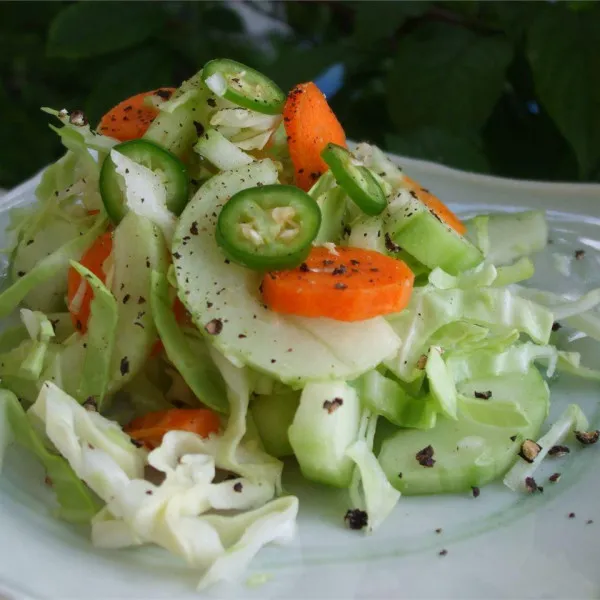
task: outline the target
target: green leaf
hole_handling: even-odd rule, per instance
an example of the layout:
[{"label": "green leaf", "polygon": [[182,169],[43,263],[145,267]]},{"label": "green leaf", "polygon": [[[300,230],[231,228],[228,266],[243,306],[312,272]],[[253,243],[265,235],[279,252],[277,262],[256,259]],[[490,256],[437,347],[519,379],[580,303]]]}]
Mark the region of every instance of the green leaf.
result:
[{"label": "green leaf", "polygon": [[398,130],[403,131],[420,127],[433,127],[460,132],[471,129],[478,130],[488,118],[501,93],[506,70],[512,55],[512,47],[503,35],[484,36],[460,27],[439,23],[430,23],[419,27],[400,40],[396,57],[387,82],[387,105],[391,117]]},{"label": "green leaf", "polygon": [[355,9],[355,18],[354,36],[358,45],[369,44],[391,36],[409,19],[423,15],[429,9],[431,2],[423,1],[383,2],[353,2],[350,6]]},{"label": "green leaf", "polygon": [[533,74],[535,85],[540,101],[574,150],[578,161],[580,178],[588,178],[600,159],[600,9],[572,12],[558,5],[543,11],[534,22],[528,33],[527,44],[527,54]]},{"label": "green leaf", "polygon": [[489,172],[489,165],[483,151],[481,143],[473,135],[459,135],[439,129],[425,127],[406,133],[401,136],[392,134],[386,136],[386,146],[389,151],[406,156],[422,159],[444,164],[464,171]]},{"label": "green leaf", "polygon": [[165,86],[176,84],[172,74],[172,64],[168,53],[164,48],[150,47],[145,47],[126,54],[109,64],[100,76],[90,93],[86,106],[86,112],[91,122],[96,123],[102,115],[117,103],[135,94]]},{"label": "green leaf", "polygon": [[505,2],[505,0],[482,2],[480,6],[483,18],[489,25],[500,28],[512,39],[519,42],[525,35],[530,24],[537,14],[544,9],[545,3],[537,0],[533,1]]},{"label": "green leaf", "polygon": [[48,42],[48,54],[55,57],[72,58],[83,58],[100,55],[128,48],[140,43],[147,39],[162,26],[160,4],[152,2],[123,2],[87,1],[69,5],[58,14],[50,26]]}]

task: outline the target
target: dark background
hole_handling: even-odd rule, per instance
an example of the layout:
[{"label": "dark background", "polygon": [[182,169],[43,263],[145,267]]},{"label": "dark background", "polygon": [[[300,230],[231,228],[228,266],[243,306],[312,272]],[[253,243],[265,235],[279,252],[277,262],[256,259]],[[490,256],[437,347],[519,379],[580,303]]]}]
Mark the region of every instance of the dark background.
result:
[{"label": "dark background", "polygon": [[[349,2],[343,0],[328,2],[243,2],[241,13],[228,2],[0,2],[0,187],[14,186],[62,153],[58,139],[47,127],[48,117],[39,111],[39,106],[84,110],[93,123],[114,104],[132,94],[165,85],[176,85],[197,71],[207,60],[217,57],[235,58],[267,73],[286,91],[296,82],[313,79],[334,64],[342,64],[345,74],[341,87],[330,81],[322,86],[351,139],[367,139],[397,153],[433,160],[467,170],[529,179],[600,181],[600,5],[596,2],[486,2],[473,0],[460,2]],[[266,37],[248,34],[248,14],[251,20],[268,18],[275,28]]]}]

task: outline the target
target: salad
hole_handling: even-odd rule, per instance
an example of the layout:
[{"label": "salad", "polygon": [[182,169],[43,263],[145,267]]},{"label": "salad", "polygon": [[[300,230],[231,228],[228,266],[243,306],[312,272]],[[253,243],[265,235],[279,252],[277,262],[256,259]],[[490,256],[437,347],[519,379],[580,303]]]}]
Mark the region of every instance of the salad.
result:
[{"label": "salad", "polygon": [[282,487],[283,457],[293,457],[308,480],[347,490],[347,511],[340,513],[340,526],[375,532],[405,494],[477,493],[480,487],[499,478],[515,492],[537,493],[536,470],[547,455],[564,452],[563,441],[570,435],[586,446],[599,440],[578,405],[568,405],[556,422],[544,427],[550,403],[549,382],[557,370],[600,381],[600,372],[581,366],[579,355],[556,347],[552,332],[565,325],[600,340],[600,320],[591,310],[600,303],[598,289],[573,301],[519,285],[534,274],[530,255],[545,248],[549,231],[542,211],[483,215],[464,221],[370,143],[351,144],[323,95],[312,82],[296,85],[287,95],[268,77],[236,61],[217,58],[177,89],[163,88],[128,98],[108,112],[94,130],[81,111],[43,109],[61,124],[52,127],[66,148],[66,154],[43,172],[33,205],[11,211],[9,283],[0,294],[0,315],[7,322],[0,337],[0,457],[11,442],[30,450],[43,465],[56,496],[58,519],[89,525],[94,546],[114,549],[154,543],[180,557],[199,572],[200,588],[238,576],[264,544],[288,542],[294,535],[299,501]]}]

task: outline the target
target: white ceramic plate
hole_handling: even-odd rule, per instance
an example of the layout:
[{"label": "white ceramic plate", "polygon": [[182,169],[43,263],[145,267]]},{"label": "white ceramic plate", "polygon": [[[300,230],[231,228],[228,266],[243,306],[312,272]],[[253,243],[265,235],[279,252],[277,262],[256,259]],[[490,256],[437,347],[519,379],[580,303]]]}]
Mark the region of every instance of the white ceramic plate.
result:
[{"label": "white ceramic plate", "polygon": [[[263,549],[247,574],[267,574],[268,582],[253,588],[243,578],[239,584],[213,588],[205,596],[249,599],[284,598],[598,598],[600,594],[600,447],[590,447],[547,462],[545,474],[535,475],[540,485],[544,480],[545,494],[526,496],[511,493],[500,485],[486,486],[477,500],[469,495],[402,498],[393,516],[374,534],[368,537],[343,528],[344,495],[301,481],[292,468],[284,479],[287,489],[300,496],[299,533],[293,545]],[[91,547],[85,531],[52,519],[52,492],[43,484],[43,470],[29,457],[11,449],[0,485],[0,597],[13,599],[92,600],[135,599],[143,600],[199,598],[194,589],[198,576],[177,559],[156,548],[104,552]],[[538,259],[534,285],[559,292],[578,293],[600,284],[600,185],[553,184],[513,181],[468,174],[409,159],[400,161],[408,172],[464,215],[492,210],[547,209],[552,229],[552,245]],[[553,418],[567,402],[580,402],[594,426],[598,426],[600,385],[564,377],[552,384]],[[35,179],[2,198],[0,230],[6,226],[6,208],[32,200]],[[578,247],[587,250],[583,261],[573,261],[571,277],[560,275],[553,266],[552,252],[571,256]],[[599,367],[600,347],[586,339],[571,344],[573,350],[582,350],[586,366]],[[547,476],[556,470],[564,475],[557,484],[547,483]]]}]

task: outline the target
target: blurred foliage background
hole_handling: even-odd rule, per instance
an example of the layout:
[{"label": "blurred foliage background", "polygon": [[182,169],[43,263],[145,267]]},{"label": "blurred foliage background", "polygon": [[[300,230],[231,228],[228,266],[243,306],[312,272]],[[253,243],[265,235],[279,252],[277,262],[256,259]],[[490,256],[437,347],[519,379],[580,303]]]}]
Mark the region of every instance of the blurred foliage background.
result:
[{"label": "blurred foliage background", "polygon": [[[58,156],[62,151],[39,106],[84,110],[93,123],[116,102],[130,95],[164,85],[177,85],[213,57],[231,57],[265,71],[287,91],[296,82],[312,79],[333,64],[342,63],[345,73],[343,86],[329,99],[351,139],[367,139],[397,153],[433,160],[467,170],[530,179],[600,181],[600,5],[594,1],[544,2],[448,1],[385,2],[340,0],[303,2],[243,2],[241,14],[231,2],[0,2],[0,143],[0,187],[12,187]],[[254,36],[248,32],[248,13],[270,21],[275,28],[266,35]]]}]

